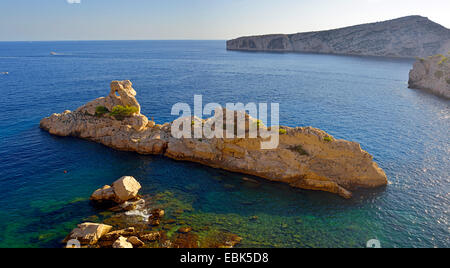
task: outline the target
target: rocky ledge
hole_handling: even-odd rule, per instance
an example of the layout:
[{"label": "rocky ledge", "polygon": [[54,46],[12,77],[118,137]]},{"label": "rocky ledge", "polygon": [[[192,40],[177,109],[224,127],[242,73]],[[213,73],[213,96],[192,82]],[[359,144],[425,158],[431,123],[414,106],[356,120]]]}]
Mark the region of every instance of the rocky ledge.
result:
[{"label": "rocky ledge", "polygon": [[446,56],[442,55],[437,55],[426,58],[418,59],[413,68],[410,72],[409,77],[409,86],[410,88],[427,90],[435,94],[448,98],[450,98],[450,53]]},{"label": "rocky ledge", "polygon": [[[142,154],[164,155],[175,160],[192,161],[212,167],[261,177],[272,181],[283,182],[298,188],[331,192],[346,198],[351,198],[351,190],[358,188],[372,188],[387,185],[387,178],[383,170],[373,161],[373,157],[361,148],[359,143],[335,139],[324,131],[310,127],[280,127],[280,141],[277,149],[261,150],[261,142],[266,141],[262,137],[254,138],[228,138],[198,139],[174,138],[171,134],[172,123],[158,125],[140,113],[140,106],[135,97],[136,93],[130,81],[112,81],[110,94],[106,97],[97,99],[75,110],[53,115],[41,121],[40,127],[52,134],[60,136],[73,136],[94,141],[119,150],[132,151]],[[192,122],[204,123],[208,120],[193,118]],[[247,122],[256,120],[246,115]]]}]

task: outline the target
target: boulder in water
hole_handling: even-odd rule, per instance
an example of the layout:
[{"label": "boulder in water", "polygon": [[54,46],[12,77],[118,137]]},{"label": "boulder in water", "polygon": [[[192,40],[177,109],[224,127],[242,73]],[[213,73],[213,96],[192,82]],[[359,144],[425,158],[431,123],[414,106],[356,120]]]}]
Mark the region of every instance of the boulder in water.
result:
[{"label": "boulder in water", "polygon": [[138,193],[141,188],[141,186],[137,180],[133,177],[129,176],[125,176],[114,182],[112,186],[106,185],[100,189],[97,190],[91,195],[90,200],[98,202],[102,202],[109,201],[117,203],[122,204],[130,200],[138,199]]},{"label": "boulder in water", "polygon": [[65,240],[65,242],[66,242],[73,239],[79,240],[81,244],[88,245],[92,245],[96,243],[103,236],[109,232],[112,228],[112,226],[102,224],[92,223],[83,223],[78,225],[78,227],[73,230],[68,236]]},{"label": "boulder in water", "polygon": [[120,201],[120,203],[136,198],[140,189],[141,189],[141,186],[138,181],[134,178],[130,176],[125,176],[113,183],[113,188],[116,196],[116,200]]}]

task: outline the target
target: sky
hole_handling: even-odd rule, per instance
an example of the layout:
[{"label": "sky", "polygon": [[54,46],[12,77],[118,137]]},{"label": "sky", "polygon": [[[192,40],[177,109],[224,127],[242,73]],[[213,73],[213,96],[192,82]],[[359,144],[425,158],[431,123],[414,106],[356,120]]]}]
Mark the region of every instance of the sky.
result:
[{"label": "sky", "polygon": [[0,41],[80,40],[182,40],[186,39],[205,40],[225,40],[242,36],[275,33],[291,33],[324,30],[365,23],[387,20],[409,15],[419,15],[424,16],[450,29],[450,0],[444,0],[0,0]]}]

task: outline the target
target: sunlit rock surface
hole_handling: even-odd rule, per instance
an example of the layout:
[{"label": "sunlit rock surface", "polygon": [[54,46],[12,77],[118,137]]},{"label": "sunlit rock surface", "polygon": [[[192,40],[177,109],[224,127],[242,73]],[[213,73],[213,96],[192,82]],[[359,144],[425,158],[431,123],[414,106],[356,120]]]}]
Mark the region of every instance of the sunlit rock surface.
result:
[{"label": "sunlit rock surface", "polygon": [[[267,150],[261,150],[261,143],[267,140],[261,137],[251,138],[176,139],[171,134],[171,129],[173,122],[162,125],[157,125],[139,112],[120,120],[108,114],[98,115],[95,111],[97,106],[105,106],[110,112],[114,105],[132,106],[141,108],[135,97],[136,93],[130,81],[115,82],[112,83],[112,90],[108,97],[95,100],[73,112],[67,111],[61,114],[54,114],[42,120],[40,124],[41,128],[52,134],[62,136],[74,136],[94,141],[119,150],[132,151],[142,154],[164,155],[173,159],[200,163],[211,167],[258,176],[272,181],[283,182],[298,188],[331,192],[346,198],[351,198],[351,190],[359,187],[370,188],[387,185],[387,178],[383,170],[373,161],[373,157],[361,148],[358,143],[342,140],[336,140],[330,135],[321,130],[310,127],[301,127],[295,128],[281,127],[279,146],[275,149]],[[249,122],[257,122],[252,117],[245,115]],[[97,193],[102,198],[103,191]],[[209,121],[197,119],[202,123]],[[116,92],[122,94],[117,97]],[[108,187],[105,194],[108,195]]]},{"label": "sunlit rock surface", "polygon": [[409,87],[416,89],[423,89],[444,97],[450,98],[450,52],[446,55],[437,55],[425,58],[419,59],[417,61],[410,72],[409,79]]}]

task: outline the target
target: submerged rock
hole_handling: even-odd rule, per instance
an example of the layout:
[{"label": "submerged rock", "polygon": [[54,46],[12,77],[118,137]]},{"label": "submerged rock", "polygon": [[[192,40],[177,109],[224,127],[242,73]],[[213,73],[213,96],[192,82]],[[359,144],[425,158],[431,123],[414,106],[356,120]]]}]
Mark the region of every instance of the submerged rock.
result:
[{"label": "submerged rock", "polygon": [[445,56],[443,55],[438,55],[426,58],[427,59],[418,59],[414,64],[413,68],[410,72],[409,77],[409,86],[410,88],[427,90],[433,93],[450,99],[450,51],[449,54]]},{"label": "submerged rock", "polygon": [[152,210],[151,214],[153,217],[162,218],[164,217],[165,213],[166,212],[162,209],[155,209],[153,210]]},{"label": "submerged rock", "polygon": [[150,215],[148,219],[149,224],[152,226],[158,226],[161,224],[161,220],[164,216],[165,215],[165,211],[161,209],[155,209],[153,210],[152,210]]},{"label": "submerged rock", "polygon": [[175,248],[199,248],[199,239],[198,235],[190,233],[178,233],[178,235],[177,233],[173,242],[172,240],[172,247]]},{"label": "submerged rock", "polygon": [[200,247],[205,248],[233,248],[237,245],[241,243],[242,239],[242,238],[235,234],[223,231],[219,231],[217,232],[213,232],[208,235],[203,239],[200,242]]},{"label": "submerged rock", "polygon": [[161,233],[156,231],[152,232],[150,232],[139,234],[139,238],[143,241],[150,241],[150,242],[159,240],[161,236]]},{"label": "submerged rock", "polygon": [[[148,124],[145,115],[136,113],[122,121],[108,115],[97,116],[95,112],[96,107],[102,106],[109,110],[115,105],[126,105],[141,108],[135,97],[135,92],[130,81],[114,82],[111,86],[111,91],[108,97],[95,100],[72,112],[68,111],[45,118],[40,123],[41,128],[52,134],[62,136],[74,136],[94,141],[119,150],[132,151],[142,154],[164,155],[173,159],[200,163],[208,166],[260,177],[273,181],[288,183],[293,187],[331,192],[346,198],[351,198],[351,190],[358,187],[369,188],[387,185],[387,178],[383,170],[373,161],[373,157],[361,148],[358,143],[335,139],[330,135],[321,130],[310,127],[282,128],[279,145],[276,149],[262,150],[261,143],[267,140],[259,136],[253,139],[247,138],[179,139],[172,137],[171,132],[172,122],[161,125]],[[136,197],[140,184],[124,178],[120,184],[112,186],[116,196],[122,202]],[[100,200],[111,197],[111,189],[107,187],[93,194],[92,200]],[[258,121],[245,114],[246,128],[251,124],[257,125],[259,129],[266,128]],[[211,119],[193,121],[194,124],[209,123]],[[303,150],[295,150],[291,148],[300,148]]]},{"label": "submerged rock", "polygon": [[191,232],[192,230],[192,228],[190,227],[182,227],[178,229],[178,232],[181,233],[185,234]]}]

